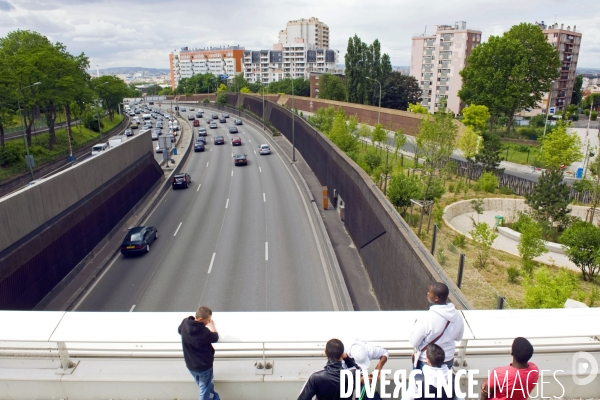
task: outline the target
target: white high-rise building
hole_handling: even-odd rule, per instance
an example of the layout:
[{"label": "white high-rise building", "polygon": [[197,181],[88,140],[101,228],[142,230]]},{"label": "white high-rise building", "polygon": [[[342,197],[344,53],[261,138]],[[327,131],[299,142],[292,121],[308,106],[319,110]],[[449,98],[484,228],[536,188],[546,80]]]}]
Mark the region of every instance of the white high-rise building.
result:
[{"label": "white high-rise building", "polygon": [[285,29],[279,32],[279,43],[283,44],[283,46],[294,44],[296,39],[302,39],[307,49],[329,49],[329,29],[327,25],[317,19],[317,18],[312,17],[308,19],[293,20],[288,22]]},{"label": "white high-rise building", "polygon": [[462,88],[462,79],[459,73],[465,66],[467,57],[471,54],[471,50],[481,43],[481,31],[476,29],[467,29],[465,21],[456,22],[454,26],[446,25],[434,26],[434,35],[425,35],[412,37],[410,75],[417,79],[422,90],[422,105],[432,113],[437,111],[440,99],[446,97],[448,109],[457,114],[461,111],[463,106],[457,93]]}]

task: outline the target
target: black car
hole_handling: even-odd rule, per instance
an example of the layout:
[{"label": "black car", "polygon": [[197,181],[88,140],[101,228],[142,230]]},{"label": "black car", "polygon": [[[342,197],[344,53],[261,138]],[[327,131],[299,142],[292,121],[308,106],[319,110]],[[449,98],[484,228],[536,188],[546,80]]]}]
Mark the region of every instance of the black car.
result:
[{"label": "black car", "polygon": [[237,119],[234,121],[235,125],[241,125],[243,124],[241,119]]},{"label": "black car", "polygon": [[189,174],[185,173],[181,173],[174,175],[174,176],[172,180],[172,185],[173,189],[180,187],[188,188],[190,183],[191,183],[191,177]]},{"label": "black car", "polygon": [[218,119],[219,118],[217,114],[212,114],[212,119]]},{"label": "black car", "polygon": [[207,124],[211,124],[210,123],[212,120],[213,119],[207,118],[206,120]]},{"label": "black car", "polygon": [[202,127],[198,129],[198,135],[201,136],[207,136],[207,133],[206,128],[205,128]]},{"label": "black car", "polygon": [[153,227],[136,227],[129,230],[122,243],[120,250],[124,257],[125,256],[146,253],[150,251],[150,246],[158,237],[157,229]]},{"label": "black car", "polygon": [[223,113],[222,116],[224,118],[229,118],[229,114],[227,113]]},{"label": "black car", "polygon": [[222,116],[219,120],[220,123],[226,123],[226,119],[223,117]]},{"label": "black car", "polygon": [[127,128],[125,131],[125,135],[128,136],[133,136],[133,130],[131,128]]},{"label": "black car", "polygon": [[214,144],[217,145],[222,145],[226,142],[224,142],[224,137],[222,136],[216,136],[214,139]]},{"label": "black car", "polygon": [[229,129],[229,133],[238,133],[238,130],[236,126],[231,126]]},{"label": "black car", "polygon": [[204,144],[205,146],[206,144],[206,137],[201,136],[196,139],[196,143],[200,143],[199,142]]},{"label": "black car", "polygon": [[197,118],[201,118],[203,117],[203,113],[201,112],[197,112],[196,115]]},{"label": "black car", "polygon": [[205,149],[205,144],[203,142],[197,141],[196,141],[194,145],[194,151],[197,152],[203,152]]},{"label": "black car", "polygon": [[237,154],[233,156],[234,160],[234,164],[235,166],[242,165],[247,165],[247,155],[243,154]]}]

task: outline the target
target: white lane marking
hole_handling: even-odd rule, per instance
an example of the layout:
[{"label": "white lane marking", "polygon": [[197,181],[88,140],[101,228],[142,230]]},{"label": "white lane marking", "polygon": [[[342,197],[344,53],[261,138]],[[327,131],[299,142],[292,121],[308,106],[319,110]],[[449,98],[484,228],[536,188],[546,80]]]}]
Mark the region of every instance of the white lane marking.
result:
[{"label": "white lane marking", "polygon": [[265,242],[265,260],[268,261],[268,242]]},{"label": "white lane marking", "polygon": [[250,138],[248,141],[251,143],[251,142]]},{"label": "white lane marking", "polygon": [[259,172],[262,172],[261,167],[259,167]]},{"label": "white lane marking", "polygon": [[226,202],[226,208],[225,206],[226,210],[228,208],[229,198],[228,198]]},{"label": "white lane marking", "polygon": [[256,156],[256,151],[254,149],[254,153]]},{"label": "white lane marking", "polygon": [[206,167],[208,167],[209,163],[210,162],[207,162]]},{"label": "white lane marking", "polygon": [[135,304],[134,304],[129,311],[130,312],[132,312],[136,306]]},{"label": "white lane marking", "polygon": [[197,189],[197,193],[200,189],[201,185],[200,183]]},{"label": "white lane marking", "polygon": [[233,169],[231,172],[231,176],[233,176]]},{"label": "white lane marking", "polygon": [[245,132],[242,132],[242,134],[245,134]]},{"label": "white lane marking", "polygon": [[266,196],[264,192],[263,195],[263,201],[266,202]]},{"label": "white lane marking", "polygon": [[211,152],[213,148],[211,148],[210,150]]},{"label": "white lane marking", "polygon": [[213,266],[214,261],[216,254],[217,253],[213,253],[210,264],[208,271],[208,273],[209,275],[211,271]]},{"label": "white lane marking", "polygon": [[182,222],[181,221],[177,228],[173,236],[176,236],[181,226],[182,226]]},{"label": "white lane marking", "polygon": [[233,156],[233,151],[232,153],[232,158]]}]

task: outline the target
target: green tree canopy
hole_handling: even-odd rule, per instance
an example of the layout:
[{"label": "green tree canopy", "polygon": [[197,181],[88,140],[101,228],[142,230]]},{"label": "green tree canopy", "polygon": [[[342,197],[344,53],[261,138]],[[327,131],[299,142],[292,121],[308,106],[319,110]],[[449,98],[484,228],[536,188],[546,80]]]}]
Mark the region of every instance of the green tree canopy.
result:
[{"label": "green tree canopy", "polygon": [[534,108],[541,101],[543,94],[549,91],[551,81],[559,76],[558,70],[560,66],[558,52],[546,39],[541,29],[535,24],[522,23],[513,27],[502,36],[490,36],[487,42],[481,44],[473,49],[467,60],[466,67],[460,72],[463,82],[459,95],[462,101],[468,104],[475,104],[487,106],[492,116],[491,123],[503,113],[508,117],[507,129],[510,129],[515,114],[526,108]]},{"label": "green tree canopy", "polygon": [[500,153],[502,148],[502,144],[498,135],[486,132],[482,134],[483,141],[481,150],[475,155],[476,162],[482,164],[484,172],[491,172],[497,174],[501,173],[503,169],[498,168],[501,162]]},{"label": "green tree canopy", "polygon": [[347,119],[346,113],[340,108],[335,114],[332,128],[329,133],[329,137],[340,149],[346,153],[352,153],[356,151],[358,147],[358,141],[351,131]]},{"label": "green tree canopy", "polygon": [[483,105],[477,105],[473,104],[464,108],[462,111],[464,117],[462,122],[465,126],[470,127],[477,132],[482,132],[485,128],[487,123],[490,118],[490,113],[487,107]]},{"label": "green tree canopy", "polygon": [[563,165],[569,165],[582,159],[583,155],[581,151],[582,144],[578,134],[574,132],[567,132],[567,125],[560,121],[551,132],[542,139],[542,150],[539,159],[546,169],[558,169]]},{"label": "green tree canopy", "polygon": [[583,80],[583,76],[578,74],[575,78],[572,95],[571,100],[571,104],[577,105],[581,102],[583,93],[582,88]]},{"label": "green tree canopy", "polygon": [[429,113],[428,109],[420,104],[416,103],[409,103],[408,107],[408,111],[414,113],[428,115]]},{"label": "green tree canopy", "polygon": [[348,101],[353,103],[364,104],[376,104],[379,96],[379,85],[375,82],[367,80],[367,77],[381,82],[392,70],[390,59],[387,54],[381,55],[381,43],[376,39],[371,45],[367,45],[356,35],[353,37],[349,38],[345,60],[346,86],[348,91]]},{"label": "green tree canopy", "polygon": [[411,199],[420,199],[423,197],[424,189],[424,185],[419,176],[415,175],[407,176],[402,173],[392,176],[390,184],[387,190],[387,196],[392,204],[398,209],[401,208],[404,214],[411,203]]},{"label": "green tree canopy", "polygon": [[318,97],[322,99],[326,99],[340,101],[345,101],[347,97],[347,91],[345,86],[341,79],[337,76],[330,74],[322,74],[319,80],[319,90]]},{"label": "green tree canopy", "polygon": [[271,82],[268,87],[268,93],[282,93],[292,95],[308,97],[310,96],[310,82],[302,77],[293,79],[293,87],[291,78],[286,78],[279,81]]},{"label": "green tree canopy", "polygon": [[545,220],[548,221],[553,225],[557,223],[562,223],[571,210],[567,208],[570,202],[569,195],[570,190],[567,185],[563,182],[564,176],[562,170],[554,169],[550,170],[546,170],[542,173],[534,187],[532,193],[525,193],[525,202],[533,211],[537,221]]},{"label": "green tree canopy", "polygon": [[317,129],[328,136],[332,128],[334,119],[336,114],[336,110],[332,105],[327,107],[322,107],[317,109],[313,115],[308,117],[308,122]]},{"label": "green tree canopy", "polygon": [[583,279],[592,282],[600,269],[600,229],[590,223],[579,221],[564,231],[561,237],[561,242],[565,247],[565,253],[570,260],[582,270]]},{"label": "green tree canopy", "polygon": [[[382,84],[382,90],[381,107],[403,110],[407,110],[410,103],[419,103],[421,100],[421,90],[417,80],[411,76],[403,75],[399,72],[391,72],[384,77]],[[374,99],[373,105],[378,105],[376,96]]]}]

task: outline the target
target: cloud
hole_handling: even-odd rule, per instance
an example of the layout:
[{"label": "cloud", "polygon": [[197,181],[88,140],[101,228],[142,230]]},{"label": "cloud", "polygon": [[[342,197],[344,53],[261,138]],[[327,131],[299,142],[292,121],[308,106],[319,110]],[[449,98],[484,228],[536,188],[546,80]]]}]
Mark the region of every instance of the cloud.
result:
[{"label": "cloud", "polygon": [[14,10],[15,8],[12,4],[7,1],[3,0],[0,0],[0,11],[3,11],[8,12]]},{"label": "cloud", "polygon": [[166,0],[52,0],[0,0],[0,10],[9,9],[10,13],[0,12],[0,37],[15,29],[28,29],[35,30],[65,44],[71,53],[85,52],[99,67],[138,65],[159,68],[168,68],[168,54],[176,48],[230,45],[240,45],[252,50],[269,49],[277,42],[279,31],[285,28],[287,21],[303,18],[317,17],[329,26],[331,47],[340,51],[340,62],[343,62],[348,39],[356,34],[367,44],[379,38],[383,51],[389,53],[393,66],[409,65],[412,46],[411,37],[426,30],[432,33],[434,25],[453,24],[457,21],[467,21],[467,26],[480,28],[483,41],[491,35],[499,35],[518,23],[544,20],[547,24],[556,22],[576,27],[583,35],[579,67],[600,67],[599,59],[600,51],[595,43],[600,43],[600,15],[591,0],[580,0],[577,4],[555,0],[505,0],[501,5],[495,0],[430,0],[425,8],[408,1],[370,0],[306,0],[300,3],[292,0],[252,0],[230,0],[220,3],[209,0],[176,3]]}]

